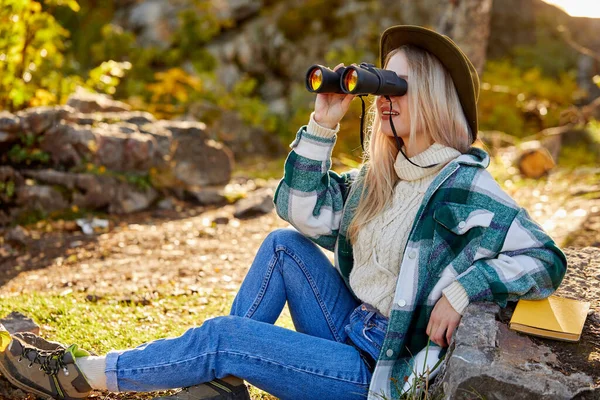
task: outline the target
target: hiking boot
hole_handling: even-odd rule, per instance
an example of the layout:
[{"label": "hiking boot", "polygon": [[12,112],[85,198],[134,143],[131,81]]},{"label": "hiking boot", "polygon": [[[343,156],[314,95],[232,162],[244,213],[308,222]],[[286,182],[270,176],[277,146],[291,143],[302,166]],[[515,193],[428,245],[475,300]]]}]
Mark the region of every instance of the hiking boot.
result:
[{"label": "hiking boot", "polygon": [[209,382],[203,384],[185,388],[181,391],[171,396],[160,397],[153,400],[163,399],[164,400],[250,400],[250,396],[246,386],[243,380],[233,376],[228,376],[222,379],[215,379]]},{"label": "hiking boot", "polygon": [[21,389],[46,399],[59,399],[70,400],[86,398],[92,389],[75,362],[76,358],[90,355],[85,351],[78,349],[76,345],[65,348],[59,345],[55,346],[55,350],[44,350],[30,345],[18,337],[12,336],[6,346],[6,341],[0,340],[0,356],[0,373],[14,385]]}]

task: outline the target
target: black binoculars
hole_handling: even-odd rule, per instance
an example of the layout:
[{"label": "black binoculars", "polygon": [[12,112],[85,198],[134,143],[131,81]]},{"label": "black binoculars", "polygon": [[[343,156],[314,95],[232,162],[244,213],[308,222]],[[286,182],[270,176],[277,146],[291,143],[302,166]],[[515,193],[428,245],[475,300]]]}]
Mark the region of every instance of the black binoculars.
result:
[{"label": "black binoculars", "polygon": [[306,86],[309,91],[315,93],[331,93],[361,95],[401,96],[407,93],[407,81],[401,78],[393,71],[376,68],[373,64],[362,63],[357,66],[355,65],[339,68],[336,72],[320,65],[314,65],[309,68],[306,75]]}]

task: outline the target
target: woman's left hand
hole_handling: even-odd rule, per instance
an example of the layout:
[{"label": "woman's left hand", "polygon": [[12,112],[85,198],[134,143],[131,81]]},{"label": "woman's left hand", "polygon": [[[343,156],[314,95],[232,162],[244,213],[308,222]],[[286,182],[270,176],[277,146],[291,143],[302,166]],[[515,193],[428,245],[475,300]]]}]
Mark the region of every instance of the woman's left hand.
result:
[{"label": "woman's left hand", "polygon": [[451,340],[452,335],[459,323],[462,317],[452,306],[443,294],[442,296],[437,302],[431,314],[429,322],[426,331],[427,334],[433,342],[442,347],[447,347]]}]

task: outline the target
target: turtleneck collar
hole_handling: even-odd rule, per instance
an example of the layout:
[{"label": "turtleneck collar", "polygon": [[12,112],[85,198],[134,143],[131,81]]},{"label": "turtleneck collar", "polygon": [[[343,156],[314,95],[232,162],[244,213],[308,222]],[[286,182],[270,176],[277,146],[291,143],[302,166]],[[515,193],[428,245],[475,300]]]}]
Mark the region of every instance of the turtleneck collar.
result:
[{"label": "turtleneck collar", "polygon": [[426,150],[410,158],[411,161],[419,165],[426,166],[434,164],[439,164],[434,167],[428,168],[423,168],[411,164],[399,151],[394,165],[395,171],[400,179],[408,181],[415,181],[437,173],[449,162],[457,157],[461,154],[458,150],[438,143],[434,143]]}]

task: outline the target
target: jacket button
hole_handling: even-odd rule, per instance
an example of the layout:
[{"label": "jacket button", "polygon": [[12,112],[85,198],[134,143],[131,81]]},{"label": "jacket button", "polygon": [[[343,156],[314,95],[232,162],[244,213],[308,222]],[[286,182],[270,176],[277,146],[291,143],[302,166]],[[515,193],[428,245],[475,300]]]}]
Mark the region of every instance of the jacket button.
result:
[{"label": "jacket button", "polygon": [[394,353],[392,349],[388,349],[386,352],[387,357],[392,357]]},{"label": "jacket button", "polygon": [[401,300],[398,300],[397,304],[401,307],[404,307],[406,305],[406,301],[403,299],[399,299]]},{"label": "jacket button", "polygon": [[409,256],[410,259],[414,259],[416,256],[416,252],[417,251],[414,250],[410,251]]},{"label": "jacket button", "polygon": [[459,228],[462,229],[466,226],[466,222],[465,221],[461,221],[458,225]]}]

